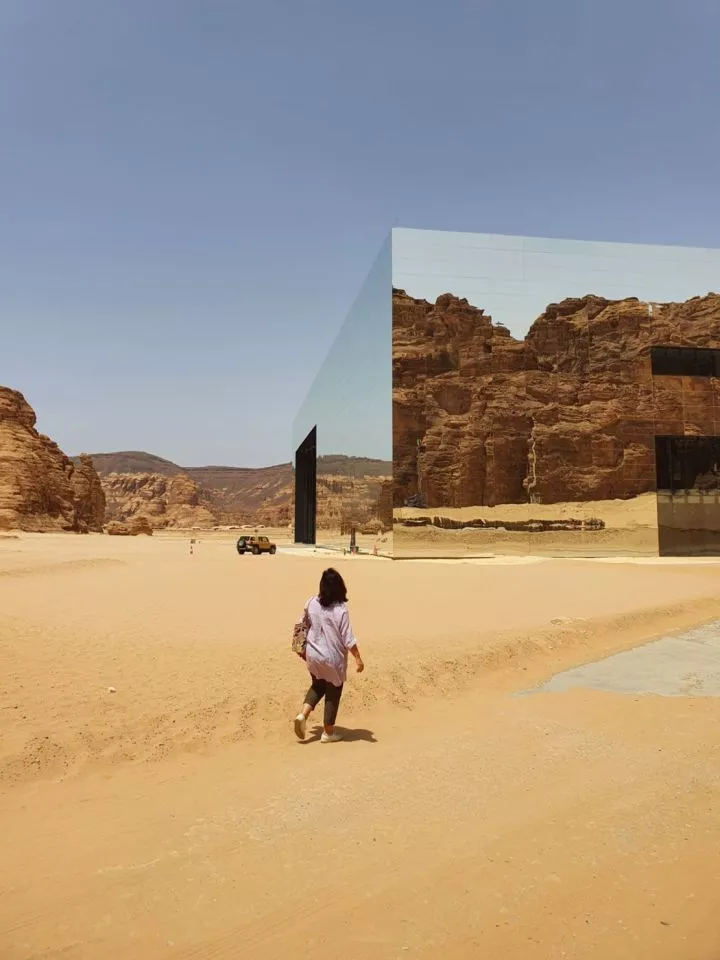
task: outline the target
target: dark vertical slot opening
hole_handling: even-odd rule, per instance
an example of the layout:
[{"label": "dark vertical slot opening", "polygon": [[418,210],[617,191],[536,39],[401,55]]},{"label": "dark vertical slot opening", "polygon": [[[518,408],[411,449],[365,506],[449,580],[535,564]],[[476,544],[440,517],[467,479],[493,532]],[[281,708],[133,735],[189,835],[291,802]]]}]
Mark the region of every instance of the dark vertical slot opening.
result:
[{"label": "dark vertical slot opening", "polygon": [[656,455],[659,551],[661,555],[683,556],[702,555],[720,555],[720,437],[696,437],[656,436]]},{"label": "dark vertical slot opening", "polygon": [[297,449],[295,455],[295,542],[301,543],[312,544],[316,543],[316,521],[317,499],[316,483],[317,467],[317,428],[313,427]]}]

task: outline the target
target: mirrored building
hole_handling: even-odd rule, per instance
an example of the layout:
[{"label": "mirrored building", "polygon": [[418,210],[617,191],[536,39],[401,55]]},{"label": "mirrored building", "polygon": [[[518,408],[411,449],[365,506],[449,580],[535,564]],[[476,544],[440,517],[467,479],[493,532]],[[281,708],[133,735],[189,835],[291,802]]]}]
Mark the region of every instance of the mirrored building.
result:
[{"label": "mirrored building", "polygon": [[296,419],[294,433],[296,476],[296,540],[346,548],[353,546],[397,557],[463,557],[503,553],[568,556],[720,554],[720,292],[720,250],[396,229],[392,231]]},{"label": "mirrored building", "polygon": [[295,420],[293,430],[295,477],[295,541],[340,548],[374,549],[389,556],[392,552],[392,359],[391,315],[392,305],[391,241],[389,237],[372,267]]}]

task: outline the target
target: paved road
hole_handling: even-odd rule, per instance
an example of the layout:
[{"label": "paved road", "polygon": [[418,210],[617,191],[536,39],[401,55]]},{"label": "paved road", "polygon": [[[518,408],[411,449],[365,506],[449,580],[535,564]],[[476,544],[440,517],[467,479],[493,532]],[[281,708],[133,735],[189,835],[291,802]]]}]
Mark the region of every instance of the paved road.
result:
[{"label": "paved road", "polygon": [[720,621],[716,621],[676,635],[664,637],[622,653],[560,673],[543,685],[540,690],[550,693],[562,692],[575,688],[582,688],[624,694],[651,694],[669,697],[720,697]]}]

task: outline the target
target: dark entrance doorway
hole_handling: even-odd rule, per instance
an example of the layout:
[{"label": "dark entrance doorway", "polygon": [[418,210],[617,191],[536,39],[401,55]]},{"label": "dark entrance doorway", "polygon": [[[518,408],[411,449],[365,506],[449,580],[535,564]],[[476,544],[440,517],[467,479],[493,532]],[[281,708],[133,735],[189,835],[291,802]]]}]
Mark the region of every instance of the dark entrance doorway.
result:
[{"label": "dark entrance doorway", "polygon": [[316,537],[316,461],[317,453],[316,426],[309,433],[297,449],[295,455],[295,542],[301,543],[314,544]]},{"label": "dark entrance doorway", "polygon": [[656,454],[659,554],[667,556],[720,555],[720,437],[694,436],[656,436]]}]

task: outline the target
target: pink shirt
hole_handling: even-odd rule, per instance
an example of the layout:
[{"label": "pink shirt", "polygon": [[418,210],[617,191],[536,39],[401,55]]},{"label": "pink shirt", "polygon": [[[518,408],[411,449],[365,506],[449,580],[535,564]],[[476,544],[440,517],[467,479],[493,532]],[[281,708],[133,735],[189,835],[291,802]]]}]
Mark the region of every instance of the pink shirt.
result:
[{"label": "pink shirt", "polygon": [[306,605],[311,625],[307,635],[306,654],[306,662],[311,675],[317,679],[325,680],[339,687],[345,682],[347,669],[348,650],[357,644],[351,628],[346,603],[339,603],[327,608],[322,606],[317,597],[312,597]]}]

